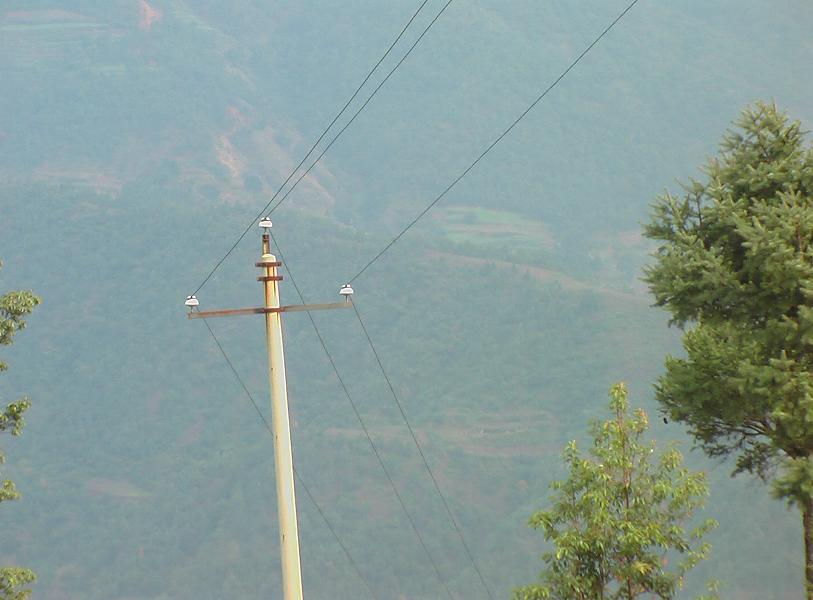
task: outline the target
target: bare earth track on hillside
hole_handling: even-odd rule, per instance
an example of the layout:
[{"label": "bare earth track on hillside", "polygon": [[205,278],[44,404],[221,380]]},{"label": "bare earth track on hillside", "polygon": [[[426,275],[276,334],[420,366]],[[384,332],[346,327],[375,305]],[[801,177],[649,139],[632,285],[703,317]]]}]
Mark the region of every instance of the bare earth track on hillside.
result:
[{"label": "bare earth track on hillside", "polygon": [[496,259],[488,259],[438,251],[432,251],[428,254],[433,258],[445,260],[450,263],[471,266],[486,266],[491,265],[503,269],[515,269],[532,277],[540,282],[549,283],[559,283],[565,290],[580,292],[594,292],[614,299],[643,304],[649,304],[649,298],[642,294],[624,292],[577,280],[563,273],[553,270]]}]

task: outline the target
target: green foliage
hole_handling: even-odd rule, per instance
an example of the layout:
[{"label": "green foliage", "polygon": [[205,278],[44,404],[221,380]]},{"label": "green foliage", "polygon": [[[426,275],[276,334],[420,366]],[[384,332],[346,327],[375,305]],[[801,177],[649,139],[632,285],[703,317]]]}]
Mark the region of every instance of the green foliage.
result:
[{"label": "green foliage", "polygon": [[[687,572],[708,554],[709,545],[700,539],[717,524],[709,519],[687,534],[684,525],[702,505],[708,493],[705,473],[692,473],[682,466],[682,456],[675,447],[668,447],[657,459],[655,441],[645,442],[642,438],[650,425],[642,408],[630,413],[625,386],[617,383],[610,391],[610,409],[615,415],[613,419],[591,425],[594,443],[587,458],[580,453],[574,440],[569,443],[562,454],[570,473],[566,480],[553,482],[554,500],[552,508],[534,514],[529,522],[533,528],[542,530],[546,539],[554,544],[554,550],[543,555],[546,567],[541,576],[542,583],[515,590],[515,600],[568,599],[631,599],[641,597],[674,598]],[[667,569],[672,561],[677,562],[672,569]]]},{"label": "green foliage", "polygon": [[[30,401],[26,398],[10,403],[0,415],[0,433],[8,432],[15,436],[20,434],[23,425],[24,425],[23,415],[30,405]],[[9,480],[2,480],[0,483],[0,502],[18,499],[19,494],[13,482]],[[5,455],[0,448],[0,465],[5,464]]]},{"label": "green foliage", "polygon": [[[24,317],[28,315],[40,303],[40,299],[29,291],[12,291],[0,296],[0,345],[10,345],[13,341],[14,335],[25,327]],[[0,359],[0,372],[7,370],[7,364]],[[0,270],[4,264],[0,259]]]},{"label": "green foliage", "polygon": [[[16,332],[26,327],[24,318],[40,303],[40,299],[28,291],[12,291],[0,296],[0,345],[11,345]],[[19,588],[35,581],[36,577],[32,570],[15,567],[2,567],[0,571],[0,600],[24,600],[30,596],[30,590]],[[24,422],[23,415],[30,405],[28,398],[23,398],[7,405],[5,409],[0,415],[0,433],[9,433],[14,436],[20,435]],[[0,483],[0,502],[18,499],[20,495],[12,481],[3,479]],[[0,465],[5,463],[5,454],[0,449]],[[0,360],[0,371],[7,370],[7,365]]]},{"label": "green foliage", "polygon": [[773,104],[760,103],[748,108],[723,139],[719,156],[709,161],[704,170],[709,179],[704,183],[692,181],[681,198],[666,194],[657,200],[653,221],[644,229],[647,236],[662,242],[653,265],[645,274],[658,305],[666,307],[679,325],[694,324],[684,337],[686,359],[667,358],[666,373],[657,383],[657,396],[672,418],[687,423],[692,433],[711,456],[737,455],[737,470],[756,473],[768,480],[780,464],[784,474],[777,480],[776,493],[792,502],[803,502],[811,496],[808,458],[813,451],[813,211],[813,149],[806,146],[799,122],[793,122]]},{"label": "green foliage", "polygon": [[14,567],[0,568],[0,600],[27,600],[31,594],[31,590],[27,589],[18,589],[36,581],[36,577],[32,570]]},{"label": "green foliage", "polygon": [[719,157],[711,159],[704,169],[708,179],[705,183],[692,181],[680,199],[665,193],[656,203],[653,220],[645,229],[646,236],[662,242],[654,265],[646,271],[646,279],[659,305],[667,308],[678,325],[694,324],[684,335],[685,358],[667,357],[666,372],[656,384],[657,398],[672,418],[686,423],[694,437],[711,456],[736,456],[736,473],[746,471],[772,481],[774,495],[800,507],[803,515],[808,598],[813,598],[813,326],[813,148],[806,146],[800,122],[793,122],[773,104],[758,103],[744,110],[734,129],[724,134]]},{"label": "green foliage", "polygon": [[30,401],[26,398],[10,403],[6,408],[3,413],[0,413],[0,432],[9,432],[15,436],[20,435],[24,422],[23,415],[30,406]]}]

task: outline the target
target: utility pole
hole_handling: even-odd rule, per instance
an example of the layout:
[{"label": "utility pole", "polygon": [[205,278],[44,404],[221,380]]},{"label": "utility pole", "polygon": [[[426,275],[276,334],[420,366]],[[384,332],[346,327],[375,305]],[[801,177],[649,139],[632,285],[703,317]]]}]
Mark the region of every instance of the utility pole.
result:
[{"label": "utility pole", "polygon": [[199,302],[195,296],[189,296],[185,303],[190,309],[188,317],[192,319],[257,314],[265,314],[267,356],[272,412],[272,426],[274,441],[275,472],[284,600],[299,600],[303,598],[293,464],[281,317],[282,312],[296,312],[352,307],[352,289],[348,284],[342,287],[340,293],[346,300],[342,302],[308,305],[303,304],[286,306],[280,304],[279,283],[284,278],[277,273],[281,263],[270,252],[269,230],[272,226],[270,219],[266,217],[261,220],[259,225],[262,230],[262,257],[254,266],[261,268],[263,275],[256,278],[264,285],[264,306],[260,308],[231,309],[210,311],[198,311]]}]

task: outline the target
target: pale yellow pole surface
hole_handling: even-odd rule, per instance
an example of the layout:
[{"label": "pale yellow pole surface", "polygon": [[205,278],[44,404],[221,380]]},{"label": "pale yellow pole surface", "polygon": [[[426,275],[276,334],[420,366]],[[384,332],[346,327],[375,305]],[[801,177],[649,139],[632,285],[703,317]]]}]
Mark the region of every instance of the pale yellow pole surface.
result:
[{"label": "pale yellow pole surface", "polygon": [[[267,313],[265,317],[272,410],[272,424],[274,436],[274,452],[283,584],[284,600],[303,600],[302,588],[296,503],[293,472],[292,450],[285,369],[281,321],[281,313]],[[278,281],[265,281],[265,308],[276,308],[280,307]],[[275,262],[276,258],[269,253],[268,243],[264,241],[262,263]],[[263,268],[266,276],[277,276],[276,266]]]}]

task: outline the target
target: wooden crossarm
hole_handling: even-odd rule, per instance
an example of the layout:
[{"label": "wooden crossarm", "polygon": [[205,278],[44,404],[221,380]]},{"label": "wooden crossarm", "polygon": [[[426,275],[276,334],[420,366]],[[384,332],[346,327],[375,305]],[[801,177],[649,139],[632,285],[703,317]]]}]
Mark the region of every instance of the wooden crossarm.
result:
[{"label": "wooden crossarm", "polygon": [[287,312],[306,312],[310,311],[349,308],[352,308],[352,302],[348,301],[340,302],[316,304],[307,305],[303,304],[282,306],[278,308],[254,308],[228,309],[208,311],[190,311],[188,315],[188,319],[209,318],[258,314],[265,314]]}]

